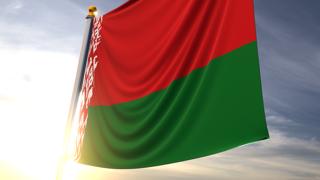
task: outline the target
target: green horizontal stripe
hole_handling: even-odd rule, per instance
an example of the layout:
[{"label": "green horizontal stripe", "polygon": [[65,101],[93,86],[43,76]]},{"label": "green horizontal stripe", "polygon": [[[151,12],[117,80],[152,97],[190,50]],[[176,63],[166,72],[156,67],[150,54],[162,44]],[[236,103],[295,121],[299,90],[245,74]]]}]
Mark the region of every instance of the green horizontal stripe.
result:
[{"label": "green horizontal stripe", "polygon": [[89,107],[89,115],[80,162],[95,166],[114,168],[138,168],[159,165],[191,159],[216,153],[251,142],[268,138],[268,134],[265,119],[261,87],[256,41],[214,60],[206,67],[195,70],[186,77],[176,80],[167,88],[136,100],[129,102],[111,106],[103,106]]}]

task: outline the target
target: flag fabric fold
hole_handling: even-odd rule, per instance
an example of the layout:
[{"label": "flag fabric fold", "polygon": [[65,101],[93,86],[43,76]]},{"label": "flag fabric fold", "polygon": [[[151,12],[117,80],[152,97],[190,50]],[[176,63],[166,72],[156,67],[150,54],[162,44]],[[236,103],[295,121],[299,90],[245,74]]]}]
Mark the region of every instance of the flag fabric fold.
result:
[{"label": "flag fabric fold", "polygon": [[157,1],[143,0],[131,0],[118,8],[94,20],[87,68],[85,74],[82,96],[81,111],[77,142],[77,162],[101,167],[116,168],[139,168],[165,164],[202,157],[223,151],[248,143],[269,138],[266,124],[263,104],[256,37],[254,15],[253,0],[238,1],[234,0],[161,0]]}]

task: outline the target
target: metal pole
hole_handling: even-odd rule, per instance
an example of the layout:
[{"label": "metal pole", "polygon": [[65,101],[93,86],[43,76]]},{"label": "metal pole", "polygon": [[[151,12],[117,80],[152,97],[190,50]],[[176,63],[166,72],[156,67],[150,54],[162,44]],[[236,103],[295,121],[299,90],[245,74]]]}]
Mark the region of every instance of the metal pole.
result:
[{"label": "metal pole", "polygon": [[62,156],[58,163],[56,178],[57,180],[61,180],[63,177],[63,172],[64,166],[66,162],[68,159],[68,145],[70,140],[72,125],[73,125],[74,117],[77,107],[80,92],[81,92],[87,61],[89,51],[91,35],[92,35],[92,31],[93,19],[97,10],[98,9],[94,6],[90,6],[88,10],[89,10],[88,16],[86,17],[85,28],[83,36],[83,40],[79,59],[78,64],[77,71],[72,94],[69,110],[67,122],[65,128],[65,130]]}]

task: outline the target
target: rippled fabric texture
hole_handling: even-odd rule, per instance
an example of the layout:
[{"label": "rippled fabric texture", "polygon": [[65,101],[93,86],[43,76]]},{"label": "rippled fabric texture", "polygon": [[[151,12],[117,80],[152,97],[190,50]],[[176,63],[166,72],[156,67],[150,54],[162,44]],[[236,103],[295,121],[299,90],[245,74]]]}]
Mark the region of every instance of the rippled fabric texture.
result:
[{"label": "rippled fabric texture", "polygon": [[93,86],[93,93],[89,103],[88,116],[79,162],[95,166],[113,168],[137,168],[153,166],[182,161],[209,155],[248,143],[268,138],[262,97],[253,8],[253,0],[160,0],[156,1],[146,0],[132,0],[102,17],[101,42],[97,49],[97,66],[94,73]]}]

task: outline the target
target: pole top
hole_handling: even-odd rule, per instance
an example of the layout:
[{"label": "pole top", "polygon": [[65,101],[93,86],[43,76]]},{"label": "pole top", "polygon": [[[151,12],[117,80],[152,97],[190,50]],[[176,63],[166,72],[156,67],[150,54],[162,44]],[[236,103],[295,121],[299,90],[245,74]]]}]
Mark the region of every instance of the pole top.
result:
[{"label": "pole top", "polygon": [[96,6],[89,6],[88,9],[88,16],[91,17],[95,17],[97,14],[97,10]]}]

